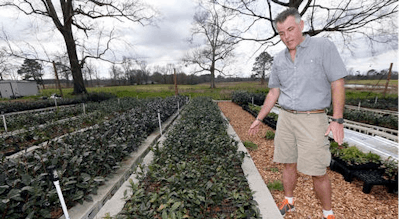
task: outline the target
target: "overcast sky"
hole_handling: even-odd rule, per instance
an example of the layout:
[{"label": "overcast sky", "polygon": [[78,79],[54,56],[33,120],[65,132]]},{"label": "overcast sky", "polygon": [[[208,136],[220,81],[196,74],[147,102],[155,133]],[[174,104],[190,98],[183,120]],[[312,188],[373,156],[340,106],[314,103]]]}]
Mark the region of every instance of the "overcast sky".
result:
[{"label": "overcast sky", "polygon": [[[195,0],[151,0],[145,2],[152,5],[162,14],[156,26],[146,26],[136,25],[128,22],[122,23],[113,21],[113,25],[119,25],[125,27],[118,32],[119,42],[127,42],[130,46],[123,44],[116,44],[116,56],[129,56],[147,61],[148,65],[165,65],[169,63],[177,65],[190,47],[186,40],[190,35],[190,30],[196,5]],[[35,19],[9,10],[0,9],[0,27],[14,43],[22,48],[26,47],[27,43],[34,46],[35,50],[42,54],[44,49],[49,53],[62,53],[65,48],[64,43],[59,32],[55,30],[50,20]],[[375,56],[372,56],[367,47],[361,43],[359,47],[354,50],[353,56],[347,51],[342,49],[340,42],[335,42],[348,69],[352,68],[356,71],[364,72],[370,69],[375,69],[379,70],[388,68],[391,62],[395,63],[392,69],[398,71],[398,49],[387,46],[379,46],[376,50]],[[256,56],[263,51],[257,51],[258,45],[250,42],[240,43],[236,50],[237,60],[234,65],[229,69],[230,73],[234,75],[247,77],[251,75],[251,69]],[[109,77],[108,70],[109,64],[103,63],[98,67],[103,77]],[[268,51],[272,56],[285,47],[281,42],[280,45]],[[52,72],[48,69],[45,77],[52,77]],[[0,40],[0,46],[5,45]]]}]

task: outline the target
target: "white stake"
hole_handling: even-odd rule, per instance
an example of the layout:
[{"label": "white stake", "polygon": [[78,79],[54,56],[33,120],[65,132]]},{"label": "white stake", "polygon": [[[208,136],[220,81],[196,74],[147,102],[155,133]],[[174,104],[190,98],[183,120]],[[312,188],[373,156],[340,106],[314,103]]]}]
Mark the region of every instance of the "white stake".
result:
[{"label": "white stake", "polygon": [[360,110],[360,108],[361,102],[359,102],[358,106],[358,110]]},{"label": "white stake", "polygon": [[377,95],[375,99],[375,105],[377,103],[378,97]]},{"label": "white stake", "polygon": [[4,126],[6,133],[8,131],[7,128],[6,122],[5,115],[2,115],[3,119]]},{"label": "white stake", "polygon": [[179,102],[180,101],[177,102],[178,106],[178,115],[180,110]]},{"label": "white stake", "polygon": [[252,97],[252,105],[254,105],[254,97]]},{"label": "white stake", "polygon": [[64,200],[61,189],[59,183],[59,181],[58,180],[53,182],[56,188],[58,196],[59,196],[59,199],[61,203],[65,218],[68,219],[70,219],[67,209],[67,207]]},{"label": "white stake", "polygon": [[68,219],[70,219],[67,209],[67,207],[64,200],[61,189],[60,187],[58,174],[54,166],[49,167],[50,174],[51,174],[50,178],[51,178],[56,188],[56,189],[60,202],[61,203],[65,218]]},{"label": "white stake", "polygon": [[85,109],[85,103],[81,104],[83,105],[83,114],[86,114]]},{"label": "white stake", "polygon": [[54,98],[55,102],[55,107],[57,107],[57,102],[56,98]]},{"label": "white stake", "polygon": [[160,112],[158,112],[158,117],[159,123],[160,133],[162,136],[162,128],[161,123]]}]

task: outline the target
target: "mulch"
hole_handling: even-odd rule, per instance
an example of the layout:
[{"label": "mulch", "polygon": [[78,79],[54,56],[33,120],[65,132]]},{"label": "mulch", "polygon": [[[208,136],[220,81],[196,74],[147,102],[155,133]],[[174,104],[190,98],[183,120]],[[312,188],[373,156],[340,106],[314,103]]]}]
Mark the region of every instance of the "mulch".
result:
[{"label": "mulch", "polygon": [[[385,219],[389,218],[391,219],[398,218],[398,194],[388,193],[386,187],[377,185],[373,186],[371,191],[368,195],[362,192],[363,186],[363,182],[356,179],[350,183],[345,181],[342,175],[328,169],[328,173],[332,184],[332,194],[333,210],[338,218],[342,219],[346,218],[368,218]],[[267,140],[264,136],[268,130],[276,131],[266,125],[260,124],[260,130],[256,135],[250,136],[247,131],[255,118],[236,104],[231,102],[219,102],[218,105],[240,138],[242,142],[248,140],[258,145],[258,149],[249,151],[249,153],[266,184],[278,180],[282,181],[281,177],[283,166],[284,165],[272,162],[273,153],[274,147],[273,140]],[[313,190],[312,178],[299,172],[297,186],[295,190],[295,202],[296,212],[288,215],[284,218],[296,218],[300,219],[307,218],[322,218],[322,208]],[[277,204],[284,199],[284,195],[283,191],[274,190],[270,192]]]}]

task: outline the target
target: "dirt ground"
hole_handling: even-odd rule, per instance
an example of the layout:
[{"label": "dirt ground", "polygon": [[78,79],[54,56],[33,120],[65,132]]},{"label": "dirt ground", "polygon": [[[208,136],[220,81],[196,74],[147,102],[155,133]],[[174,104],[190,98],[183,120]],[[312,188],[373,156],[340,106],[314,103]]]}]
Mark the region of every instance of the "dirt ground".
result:
[{"label": "dirt ground", "polygon": [[[362,192],[363,182],[355,180],[350,183],[345,181],[341,174],[328,170],[332,186],[332,194],[333,210],[338,218],[342,219],[359,218],[393,219],[398,218],[398,194],[391,194],[387,192],[387,188],[383,186],[373,186],[370,194],[366,194]],[[272,162],[273,151],[274,149],[273,140],[266,140],[264,137],[267,130],[274,130],[266,125],[261,124],[259,134],[251,136],[247,133],[248,129],[255,118],[236,104],[231,102],[218,102],[220,108],[242,141],[250,140],[258,145],[258,150],[248,151],[266,184],[277,180],[281,181],[282,165]],[[296,218],[300,219],[307,218],[322,218],[322,208],[314,193],[312,181],[311,177],[300,173],[299,172],[297,186],[295,192],[295,202],[296,212],[286,216],[285,218]],[[270,191],[276,203],[282,201],[284,197],[283,191],[276,191]]]}]

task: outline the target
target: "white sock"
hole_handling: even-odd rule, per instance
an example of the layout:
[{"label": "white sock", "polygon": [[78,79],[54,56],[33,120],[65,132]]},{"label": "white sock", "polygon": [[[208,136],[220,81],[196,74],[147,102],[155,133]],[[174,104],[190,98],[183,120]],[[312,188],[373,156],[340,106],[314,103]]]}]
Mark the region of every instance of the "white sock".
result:
[{"label": "white sock", "polygon": [[285,199],[287,199],[289,203],[289,204],[293,205],[294,201],[293,199],[295,198],[291,197],[286,197],[285,195]]},{"label": "white sock", "polygon": [[333,215],[333,211],[331,210],[328,211],[324,210],[323,209],[323,214],[326,219],[328,216],[329,215]]}]

